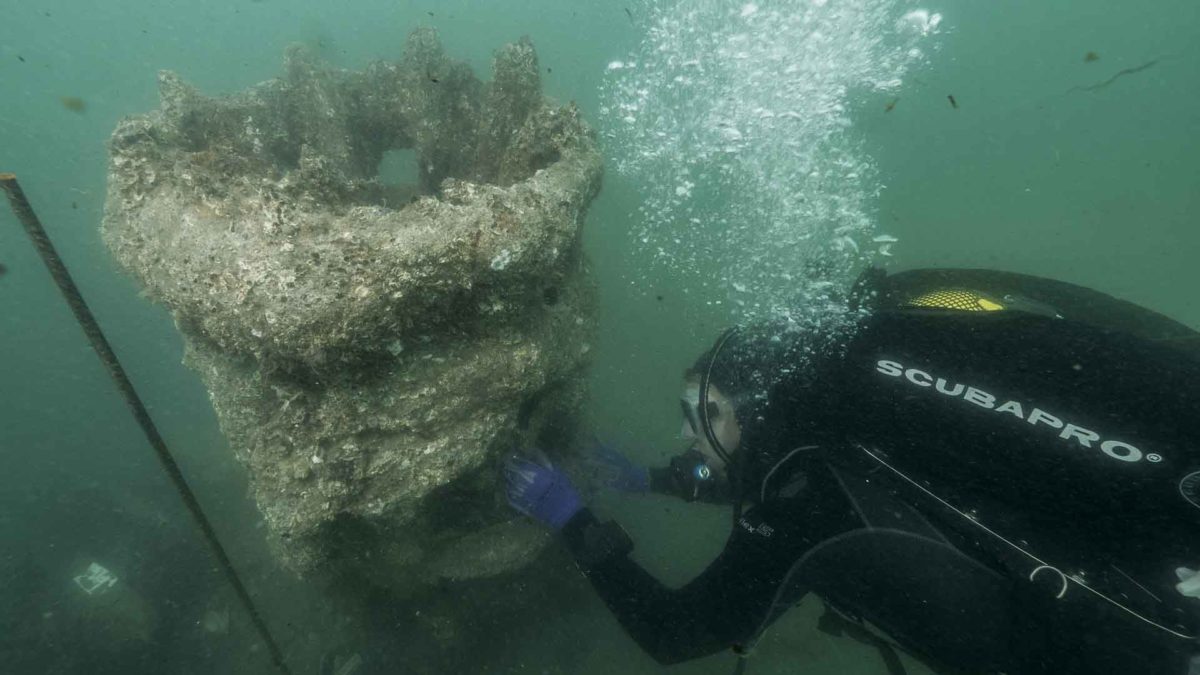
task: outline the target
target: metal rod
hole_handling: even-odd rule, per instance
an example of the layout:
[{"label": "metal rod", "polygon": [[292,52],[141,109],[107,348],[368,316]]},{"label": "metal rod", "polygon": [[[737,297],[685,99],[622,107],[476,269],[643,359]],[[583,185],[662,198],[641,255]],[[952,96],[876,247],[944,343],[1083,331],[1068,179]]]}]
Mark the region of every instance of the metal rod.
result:
[{"label": "metal rod", "polygon": [[268,649],[275,666],[285,675],[291,675],[278,646],[234,568],[215,532],[110,345],[77,288],[13,173],[0,173],[0,186],[6,194],[13,213],[26,231],[94,349],[113,380],[154,451],[162,468],[168,476],[239,599]]}]

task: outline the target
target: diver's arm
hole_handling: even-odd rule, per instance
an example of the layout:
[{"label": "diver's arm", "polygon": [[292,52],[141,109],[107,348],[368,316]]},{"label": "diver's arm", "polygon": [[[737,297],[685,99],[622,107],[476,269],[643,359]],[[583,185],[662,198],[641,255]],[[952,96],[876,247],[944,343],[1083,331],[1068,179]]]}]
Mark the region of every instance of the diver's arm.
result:
[{"label": "diver's arm", "polygon": [[670,466],[660,468],[654,467],[648,467],[650,492],[671,496],[678,496],[673,478],[673,472]]},{"label": "diver's arm", "polygon": [[798,555],[792,545],[796,538],[774,530],[768,536],[739,527],[735,529],[720,556],[698,577],[680,589],[670,589],[662,584],[621,551],[598,562],[589,550],[588,531],[600,525],[591,511],[584,509],[567,524],[563,531],[568,547],[601,597],[629,634],[645,651],[662,664],[671,664],[728,649],[752,637],[767,619],[778,589]]}]

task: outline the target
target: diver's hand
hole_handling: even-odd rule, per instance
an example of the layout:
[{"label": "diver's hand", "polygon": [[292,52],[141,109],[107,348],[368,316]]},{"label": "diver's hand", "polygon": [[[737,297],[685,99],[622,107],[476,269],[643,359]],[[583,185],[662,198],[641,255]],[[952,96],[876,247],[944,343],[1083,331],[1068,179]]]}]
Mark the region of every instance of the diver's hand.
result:
[{"label": "diver's hand", "polygon": [[505,462],[504,471],[507,500],[515,509],[558,531],[577,513],[583,508],[582,500],[566,475],[557,469],[539,464],[523,458],[512,456]]},{"label": "diver's hand", "polygon": [[598,442],[586,452],[588,466],[595,472],[598,482],[608,488],[624,493],[643,493],[650,490],[650,475],[648,469],[634,463],[609,443]]}]

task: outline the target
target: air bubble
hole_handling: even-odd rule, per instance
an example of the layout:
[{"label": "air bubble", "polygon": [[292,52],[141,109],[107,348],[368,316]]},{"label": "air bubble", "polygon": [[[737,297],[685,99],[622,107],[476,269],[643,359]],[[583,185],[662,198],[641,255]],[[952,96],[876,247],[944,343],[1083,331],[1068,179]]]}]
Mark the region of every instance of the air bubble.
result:
[{"label": "air bubble", "polygon": [[[909,70],[925,58],[929,37],[937,32],[943,17],[896,0],[791,0],[783,12],[757,1],[681,0],[650,10],[645,41],[626,58],[610,63],[602,97],[602,130],[617,170],[636,181],[641,198],[632,242],[642,259],[632,261],[643,282],[654,268],[688,282],[719,278],[726,307],[748,316],[778,315],[802,306],[816,313],[837,314],[842,291],[870,258],[891,254],[890,241],[874,241],[874,199],[882,188],[868,146],[853,129],[854,91],[899,91]],[[744,297],[755,302],[744,305],[731,301]]]}]

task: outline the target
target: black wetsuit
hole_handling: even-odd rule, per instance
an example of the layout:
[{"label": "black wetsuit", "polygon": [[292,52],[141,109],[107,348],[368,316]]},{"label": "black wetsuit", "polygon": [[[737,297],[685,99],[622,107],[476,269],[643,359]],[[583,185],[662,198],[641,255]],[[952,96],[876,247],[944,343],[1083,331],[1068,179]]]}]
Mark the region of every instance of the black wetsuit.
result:
[{"label": "black wetsuit", "polygon": [[[907,649],[955,671],[986,673],[1199,673],[1200,601],[1175,590],[1177,567],[1200,567],[1200,472],[1200,416],[1200,365],[1195,332],[1164,317],[1079,287],[1018,275],[976,271],[910,272],[872,282],[876,306],[841,353],[824,355],[799,385],[782,384],[773,391],[767,432],[755,438],[756,452],[771,459],[749,487],[747,507],[721,554],[701,575],[680,589],[668,589],[623,554],[595,556],[590,538],[597,518],[585,509],[565,527],[565,539],[595,588],[633,638],[661,663],[672,663],[752,643],[770,623],[809,591],[842,614],[868,622]],[[991,299],[963,309],[936,292],[980,289]]]}]

